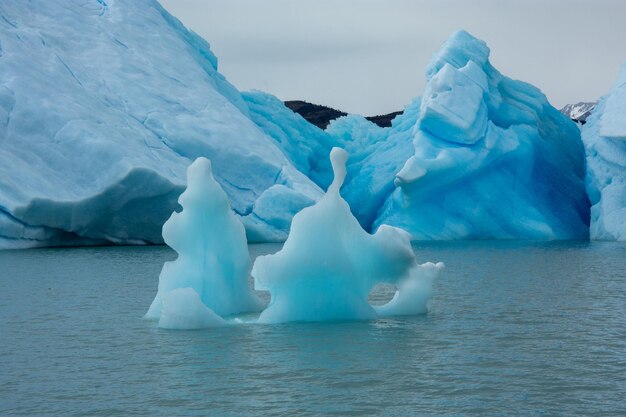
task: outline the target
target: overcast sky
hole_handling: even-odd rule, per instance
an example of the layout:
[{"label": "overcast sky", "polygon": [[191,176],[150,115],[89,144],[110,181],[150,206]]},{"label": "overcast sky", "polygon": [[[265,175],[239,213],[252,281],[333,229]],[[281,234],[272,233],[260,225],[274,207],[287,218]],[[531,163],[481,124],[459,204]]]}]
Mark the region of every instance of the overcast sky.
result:
[{"label": "overcast sky", "polygon": [[425,80],[424,72],[428,61],[450,34],[459,29],[464,29],[487,42],[491,50],[491,63],[505,75],[532,83],[543,91],[553,105],[559,108],[568,103],[595,100],[610,90],[626,57],[626,0],[377,0],[160,0],[165,8],[209,42],[219,61],[219,70],[240,90],[258,89],[269,92],[284,100],[299,99],[331,106],[348,112],[369,115],[386,113],[400,109],[423,91]]}]

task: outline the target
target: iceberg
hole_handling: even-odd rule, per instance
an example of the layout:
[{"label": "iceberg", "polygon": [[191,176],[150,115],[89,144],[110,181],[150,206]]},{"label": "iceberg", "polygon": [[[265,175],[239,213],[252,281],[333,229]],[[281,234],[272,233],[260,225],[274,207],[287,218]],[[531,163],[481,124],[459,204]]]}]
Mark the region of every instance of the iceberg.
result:
[{"label": "iceberg", "polygon": [[[417,268],[408,233],[394,227],[382,225],[373,236],[363,230],[340,195],[340,189],[346,177],[347,151],[334,147],[331,152],[331,162],[334,178],[325,195],[313,206],[303,209],[293,219],[289,236],[282,249],[275,254],[257,257],[252,269],[256,289],[269,291],[271,295],[270,305],[261,313],[258,322],[263,323],[277,323],[297,321],[323,321],[371,319],[377,317],[376,311],[367,301],[368,295],[375,284],[380,282],[395,284],[406,278],[412,268]],[[408,296],[421,306],[424,297],[420,293],[428,284],[415,291],[408,283],[399,288],[400,293],[409,292]],[[387,313],[407,311],[404,304],[408,302],[405,294],[402,301],[403,306],[397,307],[395,302],[386,309]],[[436,273],[444,265],[436,266]]]},{"label": "iceberg", "polygon": [[0,193],[0,248],[92,244],[162,244],[161,226],[177,205],[177,198],[185,187],[185,168],[199,156],[211,158],[216,179],[228,195],[235,211],[245,224],[250,241],[284,241],[292,215],[316,201],[323,192],[290,162],[267,134],[254,123],[244,97],[218,72],[217,60],[207,43],[166,12],[156,0],[56,1],[35,0],[31,2],[9,1],[0,3]]},{"label": "iceberg", "polygon": [[596,240],[611,240],[626,241],[626,63],[622,68],[620,76],[612,91],[600,100],[597,106],[588,118],[582,130],[582,138],[585,146],[587,158],[587,190],[592,205],[591,212],[590,238]]},{"label": "iceberg", "polygon": [[410,231],[413,240],[449,239],[583,239],[588,237],[589,202],[585,192],[585,169],[584,150],[577,125],[552,107],[540,90],[526,83],[502,76],[490,63],[488,46],[463,30],[454,34],[433,58],[427,69],[428,82],[420,105],[419,116],[413,132],[413,153],[395,176],[396,188],[381,208],[373,225],[373,230],[385,223]]},{"label": "iceberg", "polygon": [[188,167],[187,174],[187,189],[180,195],[179,202],[183,209],[180,213],[174,212],[163,226],[163,237],[166,243],[179,254],[175,261],[165,263],[159,278],[158,292],[145,316],[148,319],[159,319],[159,326],[169,328],[197,328],[208,324],[213,325],[220,322],[217,318],[238,313],[261,311],[262,303],[248,287],[248,272],[250,263],[244,226],[231,209],[228,197],[213,177],[209,160],[201,157]]}]

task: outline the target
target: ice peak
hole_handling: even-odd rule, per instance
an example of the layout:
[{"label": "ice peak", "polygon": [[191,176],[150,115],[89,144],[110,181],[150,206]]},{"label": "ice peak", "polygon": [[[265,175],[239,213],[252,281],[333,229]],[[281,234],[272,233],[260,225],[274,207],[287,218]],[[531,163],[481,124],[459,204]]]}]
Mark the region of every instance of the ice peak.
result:
[{"label": "ice peak", "polygon": [[427,78],[429,79],[435,74],[447,63],[458,69],[467,65],[470,60],[481,66],[485,66],[488,62],[490,50],[485,42],[476,38],[464,30],[459,30],[451,35],[443,45],[439,52],[434,55],[426,69]]},{"label": "ice peak", "polygon": [[348,153],[343,149],[336,147],[334,147],[331,151],[330,155],[331,163],[334,175],[333,181],[329,187],[328,192],[337,193],[338,194],[341,187],[342,186],[346,176],[346,162],[348,158]]}]

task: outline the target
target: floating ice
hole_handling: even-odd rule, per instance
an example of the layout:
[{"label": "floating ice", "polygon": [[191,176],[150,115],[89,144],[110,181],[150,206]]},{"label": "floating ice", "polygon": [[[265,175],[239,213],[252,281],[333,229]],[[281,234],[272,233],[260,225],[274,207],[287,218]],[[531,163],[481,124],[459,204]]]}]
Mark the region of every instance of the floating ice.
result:
[{"label": "floating ice", "polygon": [[626,241],[626,63],[622,69],[620,78],[609,95],[601,99],[583,128],[582,135],[587,155],[587,190],[592,204],[591,213],[590,238],[597,240],[615,240]]},{"label": "floating ice", "polygon": [[[170,291],[188,287],[197,294],[202,304],[220,316],[253,311],[260,311],[261,303],[248,287],[247,282],[249,263],[249,257],[244,226],[231,210],[228,197],[212,176],[210,160],[199,157],[187,170],[187,189],[180,195],[179,202],[183,209],[180,213],[174,212],[163,227],[163,236],[166,243],[179,253],[175,261],[165,263],[160,274],[158,292],[145,317],[151,319],[161,318],[168,327],[177,326],[184,326],[184,318],[190,318],[190,326],[206,322],[210,314],[198,307],[189,291],[178,292],[170,297]],[[185,300],[190,302],[190,311],[184,311]],[[169,310],[170,318],[163,317]],[[165,308],[169,302],[170,309]]]},{"label": "floating ice", "polygon": [[201,329],[225,325],[225,321],[202,302],[197,292],[192,288],[179,288],[170,291],[165,294],[162,299],[162,309],[158,324],[159,328],[183,330]]},{"label": "floating ice", "polygon": [[339,192],[345,178],[347,154],[343,149],[335,148],[331,152],[331,161],[334,174],[334,179],[327,192],[316,205],[304,209],[294,217],[289,236],[281,251],[272,255],[261,256],[256,259],[252,271],[256,290],[268,290],[271,294],[271,301],[267,309],[262,312],[259,319],[260,323],[274,323],[294,321],[320,321],[376,318],[376,311],[367,302],[368,294],[376,283],[383,282],[395,284],[407,276],[410,269],[416,265],[409,235],[401,229],[382,225],[373,236],[365,232],[351,213],[348,205],[341,197]]},{"label": "floating ice", "polygon": [[427,301],[431,296],[433,283],[440,273],[444,266],[443,262],[435,263],[429,262],[421,265],[415,265],[410,271],[408,276],[401,280],[397,285],[397,290],[391,301],[386,304],[374,307],[377,313],[382,316],[418,315],[427,313]]}]

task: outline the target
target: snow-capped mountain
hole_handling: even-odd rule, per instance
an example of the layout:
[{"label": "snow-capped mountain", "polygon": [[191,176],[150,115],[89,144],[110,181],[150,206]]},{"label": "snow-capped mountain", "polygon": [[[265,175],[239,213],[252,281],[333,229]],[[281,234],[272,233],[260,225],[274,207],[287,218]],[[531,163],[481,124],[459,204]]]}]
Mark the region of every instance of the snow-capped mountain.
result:
[{"label": "snow-capped mountain", "polygon": [[592,112],[596,106],[598,102],[581,102],[573,104],[568,104],[559,111],[570,118],[574,121],[581,124],[585,124],[587,118]]}]

